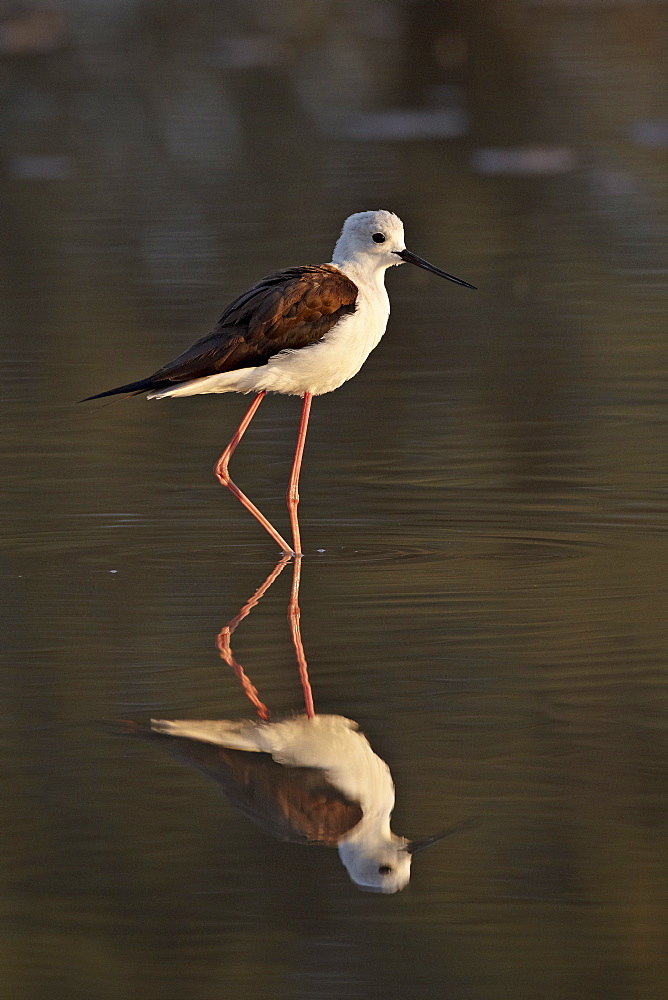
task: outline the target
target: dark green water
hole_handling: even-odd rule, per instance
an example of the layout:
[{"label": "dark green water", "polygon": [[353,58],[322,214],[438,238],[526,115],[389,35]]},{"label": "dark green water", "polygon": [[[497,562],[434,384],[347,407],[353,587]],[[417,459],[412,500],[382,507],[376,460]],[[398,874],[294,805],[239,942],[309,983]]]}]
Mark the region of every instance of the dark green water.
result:
[{"label": "dark green water", "polygon": [[[643,141],[642,121],[666,115],[660,51],[667,19],[660,5],[621,11],[526,6],[518,22],[502,6],[378,5],[322,5],[230,6],[132,6],[96,22],[66,7],[63,45],[43,54],[2,57],[5,140],[2,165],[2,476],[6,510],[2,535],[3,695],[2,998],[18,998],[451,998],[490,1000],[659,998],[668,992],[666,706],[668,520],[665,295],[665,152]],[[387,334],[354,382],[314,402],[302,480],[302,628],[318,710],[354,717],[392,769],[398,791],[393,829],[414,838],[477,814],[483,823],[415,859],[411,887],[393,898],[358,893],[333,852],[272,842],[229,807],[217,789],[155,748],[110,734],[104,723],[114,718],[243,717],[251,708],[213,647],[216,635],[274,566],[276,547],[213,478],[211,468],[247,405],[237,396],[75,406],[80,397],[147,374],[208,329],[223,305],[261,275],[292,263],[327,260],[344,216],[381,205],[401,214],[412,250],[480,287],[476,294],[404,266],[387,276],[393,310]],[[288,571],[236,633],[234,651],[274,711],[298,709],[301,695],[287,625]],[[280,529],[288,530],[283,500],[298,419],[299,401],[268,397],[234,460],[234,475]],[[429,105],[436,95],[471,115],[467,135],[429,140],[351,139],[356,114]],[[570,151],[564,172],[491,176],[475,167],[480,149],[529,145]]]}]

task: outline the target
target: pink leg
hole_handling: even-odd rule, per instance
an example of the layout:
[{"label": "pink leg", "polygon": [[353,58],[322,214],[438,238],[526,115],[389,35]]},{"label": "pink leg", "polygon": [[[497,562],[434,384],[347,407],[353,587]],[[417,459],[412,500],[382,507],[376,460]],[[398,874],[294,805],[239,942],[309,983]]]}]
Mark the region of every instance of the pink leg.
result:
[{"label": "pink leg", "polygon": [[242,666],[236,659],[231,649],[231,636],[241,622],[252,610],[281,573],[289,560],[291,556],[284,555],[274,569],[246,603],[242,607],[235,617],[230,620],[221,630],[216,639],[216,647],[222,659],[233,669],[243,688],[246,695],[255,707],[258,716],[263,720],[267,720],[269,716],[268,710],[260,698],[257,690],[244,670]]},{"label": "pink leg", "polygon": [[302,555],[299,525],[297,514],[299,499],[298,484],[312,400],[312,393],[306,392],[303,398],[303,403],[297,441],[287,494],[287,502],[292,530],[294,553],[298,556]]},{"label": "pink leg", "polygon": [[303,692],[306,714],[309,719],[315,718],[314,700],[308,674],[308,669],[300,631],[300,610],[298,601],[301,567],[301,559],[297,558],[294,562],[293,569],[293,577],[288,614],[291,634],[299,669],[299,674]]},{"label": "pink leg", "polygon": [[255,397],[234,435],[214,467],[214,472],[221,484],[228,488],[233,495],[248,509],[277,543],[284,554],[289,555],[294,555],[293,550],[268,520],[231,479],[228,470],[228,464],[235,450],[242,438],[266,393],[262,390]]}]

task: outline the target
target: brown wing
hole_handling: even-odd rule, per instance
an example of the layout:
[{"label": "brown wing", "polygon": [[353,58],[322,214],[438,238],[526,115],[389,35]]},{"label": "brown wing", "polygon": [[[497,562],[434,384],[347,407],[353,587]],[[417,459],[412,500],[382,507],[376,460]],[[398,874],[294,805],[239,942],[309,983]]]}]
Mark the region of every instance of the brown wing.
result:
[{"label": "brown wing", "polygon": [[267,277],[227,307],[211,332],[153,375],[153,379],[177,382],[238,369],[266,364],[273,355],[285,349],[301,348],[317,342],[345,315],[354,311],[358,287],[338,269],[329,265],[289,269]]},{"label": "brown wing", "polygon": [[302,348],[318,342],[342,317],[354,312],[358,290],[356,285],[339,269],[330,264],[290,268],[266,277],[227,307],[211,332],[193,344],[176,358],[146,378],[87,398],[95,399],[120,393],[133,393],[170,387],[174,384],[238,369],[263,365],[274,355],[285,349]]},{"label": "brown wing", "polygon": [[276,763],[269,754],[232,750],[196,740],[159,734],[132,723],[121,723],[125,732],[159,741],[179,761],[195,768],[220,785],[231,803],[266,832],[280,839],[296,843],[335,846],[342,837],[356,826],[363,817],[360,804],[349,800],[327,780],[324,772],[316,768],[288,767]]}]

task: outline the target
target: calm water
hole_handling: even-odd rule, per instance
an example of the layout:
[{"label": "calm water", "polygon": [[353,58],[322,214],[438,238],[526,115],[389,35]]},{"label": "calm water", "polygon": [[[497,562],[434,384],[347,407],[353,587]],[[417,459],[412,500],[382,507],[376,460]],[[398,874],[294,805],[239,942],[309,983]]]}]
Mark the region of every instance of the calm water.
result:
[{"label": "calm water", "polygon": [[[41,48],[3,54],[2,254],[3,600],[6,639],[3,666],[3,999],[87,998],[453,998],[491,1000],[658,998],[668,993],[666,950],[668,793],[665,782],[668,528],[665,296],[665,8],[526,5],[517,20],[492,3],[456,13],[437,3],[337,5],[281,5],[280,19],[267,6],[166,5],[156,14],[131,3],[90,20],[76,7],[43,24]],[[387,335],[355,381],[314,403],[302,481],[302,628],[318,710],[355,718],[392,769],[398,790],[393,829],[415,838],[478,814],[483,823],[416,858],[410,888],[394,897],[363,895],[349,881],[334,852],[273,842],[231,809],[215,787],[153,746],[109,733],[112,719],[244,717],[251,709],[214,647],[215,637],[276,563],[275,546],[212,477],[211,468],[247,403],[238,397],[75,405],[80,397],[147,374],[207,330],[223,304],[262,274],[291,263],[327,260],[344,216],[381,205],[402,215],[412,250],[481,287],[475,294],[405,266],[388,274],[393,313]],[[286,619],[290,572],[284,573],[235,635],[234,650],[274,712],[299,709],[300,689]],[[288,525],[282,502],[298,420],[298,400],[266,400],[233,463],[236,478],[281,529]],[[422,129],[454,124],[451,136],[414,137]]]}]

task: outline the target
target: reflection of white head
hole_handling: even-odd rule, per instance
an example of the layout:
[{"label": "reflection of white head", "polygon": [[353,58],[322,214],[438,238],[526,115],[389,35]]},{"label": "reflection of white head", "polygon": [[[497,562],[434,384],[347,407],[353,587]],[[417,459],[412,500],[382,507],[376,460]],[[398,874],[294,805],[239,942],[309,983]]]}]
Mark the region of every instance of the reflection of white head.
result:
[{"label": "reflection of white head", "polygon": [[393,213],[383,210],[356,213],[347,218],[334,250],[333,261],[337,265],[347,261],[363,262],[371,270],[382,269],[402,263],[396,253],[405,250],[404,230],[402,221]]},{"label": "reflection of white head", "polygon": [[393,893],[404,888],[410,880],[411,863],[413,855],[430,847],[453,834],[478,825],[478,818],[472,818],[459,823],[438,834],[417,840],[409,841],[393,834],[387,826],[384,834],[375,833],[369,827],[357,834],[353,833],[349,838],[339,844],[340,856],[352,880],[362,888],[375,892]]},{"label": "reflection of white head", "polygon": [[354,838],[340,843],[338,848],[341,859],[351,878],[357,885],[366,890],[390,894],[402,889],[409,883],[412,857],[406,849],[409,842],[390,833],[389,838],[378,841],[358,840]]}]

